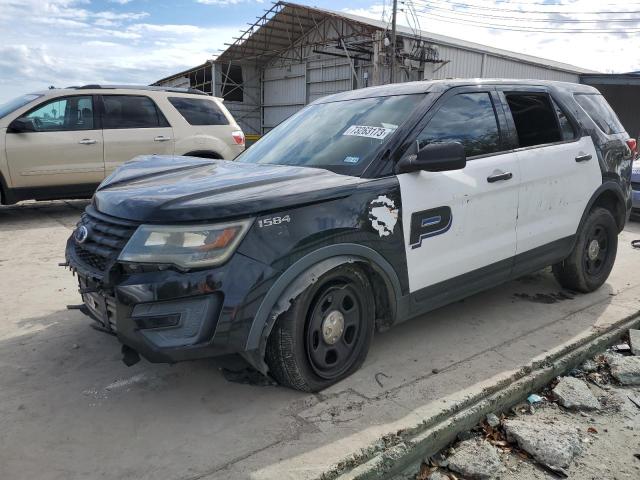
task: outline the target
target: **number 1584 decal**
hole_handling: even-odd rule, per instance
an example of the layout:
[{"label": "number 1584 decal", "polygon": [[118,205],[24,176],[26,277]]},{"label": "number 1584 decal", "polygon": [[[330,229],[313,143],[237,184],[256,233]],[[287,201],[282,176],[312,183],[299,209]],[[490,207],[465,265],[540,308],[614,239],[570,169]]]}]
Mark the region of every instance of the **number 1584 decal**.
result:
[{"label": "number 1584 decal", "polygon": [[261,228],[277,225],[284,223],[290,223],[291,220],[289,214],[284,216],[276,216],[262,219],[258,220],[258,226]]}]

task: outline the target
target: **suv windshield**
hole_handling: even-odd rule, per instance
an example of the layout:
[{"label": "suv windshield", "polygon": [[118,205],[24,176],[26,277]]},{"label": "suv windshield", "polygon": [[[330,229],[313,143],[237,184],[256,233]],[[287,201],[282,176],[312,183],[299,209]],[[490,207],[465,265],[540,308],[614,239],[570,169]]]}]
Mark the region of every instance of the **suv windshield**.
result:
[{"label": "suv windshield", "polygon": [[311,105],[286,120],[238,157],[237,161],[249,163],[288,165],[323,168],[339,173],[356,176],[361,174],[369,163],[396,130],[411,114],[426,94],[412,94],[383,97],[364,98]]},{"label": "suv windshield", "polygon": [[16,98],[11,100],[10,101],[0,105],[0,118],[2,118],[42,96],[37,94],[28,94]]}]

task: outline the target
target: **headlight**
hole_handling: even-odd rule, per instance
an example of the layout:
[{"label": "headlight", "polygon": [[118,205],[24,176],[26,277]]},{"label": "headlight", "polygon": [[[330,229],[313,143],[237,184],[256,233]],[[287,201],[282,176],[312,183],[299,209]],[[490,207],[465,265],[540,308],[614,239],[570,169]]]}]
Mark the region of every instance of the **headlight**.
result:
[{"label": "headlight", "polygon": [[172,264],[182,268],[207,267],[219,265],[228,260],[243,238],[252,223],[253,219],[212,225],[170,226],[142,225],[138,228],[125,246],[120,255],[118,260],[125,262],[165,264]]}]

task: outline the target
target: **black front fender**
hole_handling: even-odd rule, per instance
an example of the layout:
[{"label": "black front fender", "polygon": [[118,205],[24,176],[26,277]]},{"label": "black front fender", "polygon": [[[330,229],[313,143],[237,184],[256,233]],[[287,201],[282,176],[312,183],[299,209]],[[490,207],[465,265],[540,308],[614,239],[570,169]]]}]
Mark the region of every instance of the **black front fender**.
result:
[{"label": "black front fender", "polygon": [[389,299],[393,319],[403,315],[402,291],[399,279],[394,269],[379,253],[372,249],[358,244],[337,244],[321,248],[310,253],[300,259],[281,274],[271,287],[263,299],[254,318],[247,340],[245,348],[245,356],[258,370],[266,372],[267,368],[264,362],[264,354],[268,337],[279,314],[287,310],[294,299],[321,276],[325,273],[340,265],[351,263],[363,263],[369,266],[384,280]]}]

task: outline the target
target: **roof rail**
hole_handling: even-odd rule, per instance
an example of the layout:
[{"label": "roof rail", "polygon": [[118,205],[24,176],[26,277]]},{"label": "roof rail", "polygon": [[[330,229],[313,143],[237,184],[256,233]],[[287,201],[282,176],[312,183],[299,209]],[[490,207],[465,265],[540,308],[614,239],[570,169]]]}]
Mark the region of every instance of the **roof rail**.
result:
[{"label": "roof rail", "polygon": [[161,91],[179,93],[185,93],[201,95],[208,95],[208,94],[199,89],[191,88],[164,87],[158,86],[128,85],[110,85],[90,84],[80,86],[72,86],[67,88],[72,89],[82,90],[87,89],[119,89],[138,90]]}]

